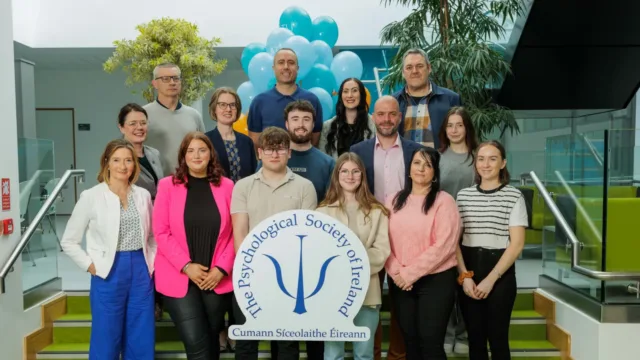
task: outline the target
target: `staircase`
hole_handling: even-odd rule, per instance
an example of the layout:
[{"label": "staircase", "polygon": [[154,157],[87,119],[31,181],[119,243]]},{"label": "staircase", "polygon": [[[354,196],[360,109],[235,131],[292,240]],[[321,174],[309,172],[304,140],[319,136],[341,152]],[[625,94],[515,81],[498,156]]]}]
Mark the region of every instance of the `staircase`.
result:
[{"label": "staircase", "polygon": [[[56,359],[60,360],[83,359],[88,359],[89,344],[91,329],[91,318],[88,292],[68,292],[66,300],[66,313],[53,321],[53,344],[46,347],[37,354],[37,359]],[[533,309],[533,291],[526,289],[521,289],[518,294],[512,317],[512,324],[510,330],[510,340],[512,352],[512,357],[522,360],[561,360],[560,352],[547,340],[547,331],[546,320]],[[165,313],[164,318],[156,323],[156,359],[185,359],[184,349],[177,332],[169,316]],[[259,358],[270,358],[269,342],[261,342]],[[388,340],[389,318],[389,313],[383,310],[381,315],[385,332],[384,339]],[[468,359],[467,355],[449,354],[449,359]],[[222,353],[221,358],[229,359],[234,358],[234,353]],[[301,342],[301,358],[306,357],[304,342]],[[383,357],[386,357],[386,350],[389,344],[385,342],[383,346]],[[351,357],[350,344],[347,344],[347,357]],[[217,343],[218,339],[211,339]]]}]

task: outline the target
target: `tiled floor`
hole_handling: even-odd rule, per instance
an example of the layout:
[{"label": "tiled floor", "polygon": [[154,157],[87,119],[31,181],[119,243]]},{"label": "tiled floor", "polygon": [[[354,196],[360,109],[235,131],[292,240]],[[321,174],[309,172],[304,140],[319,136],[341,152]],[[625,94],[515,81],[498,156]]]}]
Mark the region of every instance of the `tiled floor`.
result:
[{"label": "tiled floor", "polygon": [[[42,247],[40,247],[40,239],[35,239],[30,247],[32,256],[37,266],[33,266],[28,255],[23,254],[23,286],[25,290],[41,284],[57,276],[62,278],[63,290],[89,290],[90,278],[89,274],[82,270],[67,256],[61,252],[54,235],[46,225],[41,239]],[[518,261],[516,265],[517,280],[519,288],[538,288],[538,277],[543,271],[541,259],[524,259]],[[69,216],[56,216],[56,225],[58,236],[62,237]],[[46,252],[46,257],[42,256]]]}]

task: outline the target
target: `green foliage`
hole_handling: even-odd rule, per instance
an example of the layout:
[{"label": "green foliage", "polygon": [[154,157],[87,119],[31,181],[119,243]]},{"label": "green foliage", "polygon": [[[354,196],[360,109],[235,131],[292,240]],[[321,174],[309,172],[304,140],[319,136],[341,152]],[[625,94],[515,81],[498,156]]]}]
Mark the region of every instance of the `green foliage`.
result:
[{"label": "green foliage", "polygon": [[181,101],[190,104],[204,96],[214,85],[212,78],[222,72],[226,67],[227,63],[226,59],[217,60],[214,48],[221,43],[221,39],[215,38],[209,40],[198,36],[198,27],[193,24],[181,19],[162,18],[136,27],[139,34],[135,40],[122,40],[113,42],[116,48],[113,54],[103,65],[105,71],[111,73],[120,68],[128,74],[125,85],[130,86],[141,83],[147,87],[141,93],[147,101],[154,101],[154,89],[151,83],[153,71],[156,66],[163,63],[174,63],[181,68],[182,86]]},{"label": "green foliage", "polygon": [[513,22],[523,11],[523,0],[381,0],[385,6],[393,5],[407,6],[413,9],[405,19],[388,24],[381,32],[382,43],[389,43],[399,48],[398,54],[391,60],[389,73],[384,82],[385,88],[392,89],[402,83],[402,56],[406,50],[419,47],[428,53],[432,67],[431,77],[434,82],[460,94],[464,105],[470,112],[479,137],[483,139],[496,129],[518,133],[519,129],[512,111],[493,102],[491,88],[495,84],[499,84],[511,70],[510,65],[498,50],[498,46],[490,41],[505,36],[504,20],[509,19]]}]

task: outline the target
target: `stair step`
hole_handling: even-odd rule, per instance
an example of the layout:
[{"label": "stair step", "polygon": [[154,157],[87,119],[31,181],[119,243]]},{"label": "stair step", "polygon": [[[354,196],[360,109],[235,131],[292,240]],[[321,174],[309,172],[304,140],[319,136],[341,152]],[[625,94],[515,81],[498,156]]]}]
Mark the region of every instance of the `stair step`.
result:
[{"label": "stair step", "polygon": [[[560,360],[560,353],[554,348],[552,344],[544,340],[511,340],[510,345],[512,352],[512,356],[520,359],[543,360]],[[65,343],[63,344],[54,344],[46,347],[37,356],[38,359],[88,359],[89,343]],[[156,342],[156,358],[173,359],[184,358],[184,348],[182,343],[178,341],[172,341],[168,342]],[[270,342],[260,342],[259,349],[261,358],[269,358]],[[453,359],[469,359],[464,355],[452,355],[448,358]],[[301,357],[306,357],[304,353],[305,345],[302,341],[300,344],[301,353]],[[233,354],[229,353],[225,353],[220,357],[227,358],[233,358]],[[346,343],[346,349],[350,350],[350,344]],[[383,348],[388,348],[388,344],[383,343]]]},{"label": "stair step", "polygon": [[[54,322],[54,326],[91,326],[83,323],[91,323],[92,315],[89,313],[70,313],[62,316],[55,321]],[[540,321],[540,323],[545,323],[544,319],[540,314],[533,310],[514,310],[512,313],[512,323],[524,323],[534,321]],[[166,323],[173,324],[172,320],[167,312],[164,312],[162,318],[156,324],[160,326],[166,326]],[[386,311],[381,311],[380,317],[383,323],[390,320],[390,312]]]},{"label": "stair step", "polygon": [[[90,311],[89,291],[75,291],[73,292],[66,292],[67,298],[67,314],[84,314],[92,312]],[[530,288],[518,289],[518,292],[514,306],[514,310],[533,310],[533,291],[536,289]],[[383,304],[382,309],[383,311],[388,310],[388,304],[390,303],[387,290],[385,289],[383,296]]]}]

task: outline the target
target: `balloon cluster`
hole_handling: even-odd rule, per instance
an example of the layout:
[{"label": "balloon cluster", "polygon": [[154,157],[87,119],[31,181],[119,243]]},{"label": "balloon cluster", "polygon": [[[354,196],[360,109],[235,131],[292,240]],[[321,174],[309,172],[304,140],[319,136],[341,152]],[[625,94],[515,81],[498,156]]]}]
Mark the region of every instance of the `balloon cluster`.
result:
[{"label": "balloon cluster", "polygon": [[[279,27],[275,29],[267,36],[266,43],[252,42],[245,47],[241,56],[241,64],[249,79],[238,87],[237,92],[240,97],[245,113],[236,124],[238,129],[243,129],[242,120],[246,125],[246,114],[254,97],[259,94],[275,86],[276,81],[274,72],[272,68],[275,53],[282,48],[290,48],[297,54],[299,68],[297,79],[298,85],[316,95],[319,99],[322,106],[324,121],[334,116],[335,96],[341,83],[346,79],[351,77],[360,79],[363,74],[363,64],[359,56],[350,51],[342,51],[334,56],[332,49],[338,40],[339,32],[338,26],[334,19],[328,16],[320,16],[312,20],[306,10],[296,6],[291,6],[283,11],[279,20]],[[367,93],[367,100],[371,97]]]}]

